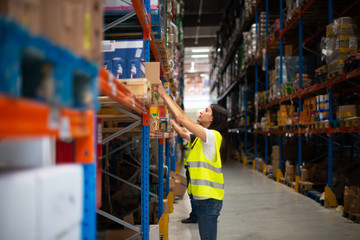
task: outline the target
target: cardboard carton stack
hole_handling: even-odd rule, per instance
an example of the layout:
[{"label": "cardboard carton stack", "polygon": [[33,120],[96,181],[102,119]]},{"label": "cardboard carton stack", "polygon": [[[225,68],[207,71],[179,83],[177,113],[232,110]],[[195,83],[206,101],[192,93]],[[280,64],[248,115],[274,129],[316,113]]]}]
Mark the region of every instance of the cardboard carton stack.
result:
[{"label": "cardboard carton stack", "polygon": [[328,71],[329,77],[333,77],[335,75],[344,73],[344,61],[350,57],[354,56],[359,48],[360,35],[359,26],[359,17],[341,17],[341,18],[334,20],[334,22],[327,26],[326,32],[326,36],[328,40],[325,49],[326,60],[328,64]]},{"label": "cardboard carton stack", "polygon": [[347,186],[345,187],[344,196],[344,212],[347,213],[349,212],[353,214],[360,214],[360,187],[354,186]]},{"label": "cardboard carton stack", "polygon": [[285,174],[285,179],[288,183],[296,181],[295,180],[295,176],[296,174],[295,169],[295,165],[291,165],[290,162],[287,161],[286,163]]}]

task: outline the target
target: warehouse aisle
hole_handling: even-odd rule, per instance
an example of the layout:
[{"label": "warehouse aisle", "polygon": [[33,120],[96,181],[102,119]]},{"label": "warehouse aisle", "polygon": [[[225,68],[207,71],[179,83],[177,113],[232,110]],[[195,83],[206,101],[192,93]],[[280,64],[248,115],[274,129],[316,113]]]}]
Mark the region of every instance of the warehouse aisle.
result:
[{"label": "warehouse aisle", "polygon": [[[234,161],[230,161],[224,167],[225,189],[225,194],[224,203],[219,220],[218,240],[244,240],[248,239],[257,240],[276,240],[283,239],[302,240],[306,239],[339,240],[356,240],[360,239],[360,224],[356,224],[342,217],[342,213],[338,212],[334,209],[326,209],[322,207],[316,202],[300,194],[294,192],[285,185],[279,184],[257,172]],[[181,200],[177,200],[174,206],[174,213],[170,214],[169,231],[169,240],[200,240],[197,224],[181,224],[181,219],[188,217],[190,203],[187,195]]]}]

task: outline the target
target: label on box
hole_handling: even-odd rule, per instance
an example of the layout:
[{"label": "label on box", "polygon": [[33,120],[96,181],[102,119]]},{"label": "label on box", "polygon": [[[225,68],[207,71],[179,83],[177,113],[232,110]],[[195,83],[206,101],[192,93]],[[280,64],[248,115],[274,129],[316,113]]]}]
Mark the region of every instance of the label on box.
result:
[{"label": "label on box", "polygon": [[349,40],[349,49],[358,49],[358,41],[357,37],[350,37]]},{"label": "label on box", "polygon": [[160,105],[158,106],[159,116],[161,118],[166,118],[166,106],[164,105]]},{"label": "label on box", "polygon": [[142,53],[142,49],[138,48],[140,49],[137,49],[135,54],[135,58],[140,58]]}]

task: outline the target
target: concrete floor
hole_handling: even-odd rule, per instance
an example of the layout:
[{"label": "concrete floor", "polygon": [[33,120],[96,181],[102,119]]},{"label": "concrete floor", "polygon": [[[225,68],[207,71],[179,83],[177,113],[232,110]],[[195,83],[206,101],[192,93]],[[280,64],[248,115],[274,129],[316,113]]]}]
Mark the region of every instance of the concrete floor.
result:
[{"label": "concrete floor", "polygon": [[[223,206],[219,219],[218,228],[218,240],[244,240],[248,239],[255,240],[278,240],[282,239],[301,240],[310,240],[314,239],[329,240],[360,240],[360,225],[352,222],[343,217],[341,212],[338,212],[334,209],[326,209],[313,200],[298,193],[293,192],[289,187],[278,183],[264,176],[260,173],[242,165],[234,161],[230,161],[223,167],[225,186],[225,194]],[[188,217],[190,207],[190,203],[187,193],[182,200],[177,200],[174,206],[174,213],[170,214],[169,231],[169,240],[200,240],[197,224],[181,224],[181,219]]]}]

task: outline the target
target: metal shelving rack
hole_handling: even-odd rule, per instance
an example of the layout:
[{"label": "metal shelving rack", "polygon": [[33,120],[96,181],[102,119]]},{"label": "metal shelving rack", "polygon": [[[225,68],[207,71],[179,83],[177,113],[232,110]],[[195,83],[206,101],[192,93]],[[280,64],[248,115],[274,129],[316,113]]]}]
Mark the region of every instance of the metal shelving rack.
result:
[{"label": "metal shelving rack", "polygon": [[[328,142],[328,176],[327,187],[325,187],[325,199],[334,207],[337,203],[334,194],[332,191],[333,185],[332,179],[333,173],[334,133],[358,133],[359,127],[336,127],[333,113],[334,85],[339,84],[354,79],[358,79],[360,75],[360,70],[359,68],[347,73],[331,78],[324,82],[305,88],[303,88],[303,81],[302,76],[303,70],[302,61],[299,61],[299,91],[290,95],[271,102],[268,102],[263,106],[258,107],[260,111],[265,111],[265,115],[272,108],[284,103],[298,100],[299,112],[301,112],[304,98],[309,95],[320,91],[326,89],[329,94],[329,122],[328,127],[319,129],[303,128],[299,125],[296,129],[271,130],[264,131],[254,130],[254,158],[259,157],[259,147],[258,138],[263,136],[264,140],[265,150],[264,157],[266,165],[269,164],[269,138],[272,134],[278,136],[279,152],[279,176],[282,176],[282,153],[283,137],[297,135],[298,141],[298,157],[297,181],[301,175],[300,168],[303,162],[302,157],[303,144],[302,140],[305,134],[315,134],[326,133]],[[298,47],[299,59],[303,59],[303,49],[307,49],[305,46],[323,31],[327,25],[333,22],[334,14],[334,1],[328,0],[328,13],[327,22],[322,22],[322,24],[314,34],[305,39],[303,34],[304,24],[304,14],[308,17],[312,14],[310,10],[315,6],[319,7],[323,2],[312,0],[305,1],[290,21],[283,25],[283,1],[281,0],[277,3],[279,7],[280,29],[277,36],[272,39],[269,38],[269,16],[270,12],[269,7],[269,0],[265,0],[265,5],[263,1],[258,1],[253,7],[255,14],[255,23],[258,23],[258,10],[263,8],[266,12],[266,37],[267,41],[265,59],[265,90],[269,90],[269,70],[270,60],[279,53],[280,57],[280,66],[282,66],[284,35],[292,33],[298,36]],[[235,82],[222,92],[216,100],[220,103],[228,94],[232,92],[243,78],[245,79],[250,66],[255,66],[255,94],[259,89],[260,77],[258,71],[258,62],[262,56],[253,56],[253,57]],[[225,57],[224,64],[219,67],[219,75],[221,75],[234,54],[231,50]],[[244,134],[244,138],[245,142],[244,146],[245,160],[247,160],[248,154],[247,143],[246,145],[248,128],[245,123]],[[337,17],[343,16],[346,11],[348,11],[358,3],[358,1],[352,1]],[[258,122],[259,116],[257,110],[255,113],[255,121]],[[245,23],[249,24],[253,17],[251,14]],[[282,82],[282,67],[280,67],[280,85]],[[247,29],[248,25],[242,26],[242,30]],[[214,73],[215,65],[213,65],[211,73]],[[245,107],[245,116],[249,113]],[[214,81],[212,87],[218,83]],[[296,25],[298,25],[298,30],[295,29]],[[233,42],[237,45],[240,42]],[[230,49],[234,50],[233,45]],[[276,14],[272,11],[271,14]]]},{"label": "metal shelving rack", "polygon": [[[171,146],[170,139],[177,137],[173,134],[155,131],[150,131],[149,127],[150,119],[149,106],[135,96],[122,84],[115,80],[114,76],[104,69],[100,69],[100,87],[101,93],[113,99],[123,107],[112,107],[117,110],[134,118],[135,122],[122,130],[104,139],[103,144],[108,143],[111,139],[115,138],[141,124],[141,188],[126,181],[105,171],[102,172],[135,188],[141,190],[141,229],[131,225],[124,221],[110,214],[98,209],[97,213],[111,220],[127,227],[137,232],[137,233],[129,239],[134,239],[140,236],[145,240],[149,239],[149,195],[158,198],[158,217],[160,229],[167,228],[163,231],[167,232],[168,213],[163,213],[163,186],[165,181],[165,189],[166,197],[170,200],[172,197],[169,188],[169,170],[173,170],[176,160],[176,147]],[[159,48],[151,31],[150,10],[150,0],[132,0],[134,12],[127,14],[130,15],[136,13],[137,17],[142,29],[145,42],[145,50],[146,62],[150,62],[150,50],[156,61],[160,62],[161,69],[160,74],[162,82],[170,80],[169,75],[164,72],[164,60],[160,55]],[[156,176],[149,171],[149,147],[150,139],[158,139],[158,195],[149,192],[149,174]],[[118,25],[127,18],[121,18],[115,21]],[[121,149],[121,147],[109,153],[105,153],[104,157]],[[165,180],[162,176],[164,175],[164,162],[168,170],[165,172]],[[163,239],[167,239],[167,235],[163,235]],[[164,149],[165,151],[165,160],[164,157]]]},{"label": "metal shelving rack", "polygon": [[[15,98],[0,94],[0,110],[2,113],[0,120],[0,138],[9,137],[16,137],[16,138],[40,136],[52,136],[60,139],[67,138],[71,138],[75,139],[75,154],[74,159],[76,164],[81,164],[84,172],[84,205],[82,225],[82,239],[96,239],[96,220],[95,207],[96,203],[95,194],[95,161],[96,157],[95,140],[95,111],[91,109],[83,111],[70,108],[65,108],[55,109],[48,104],[29,99]],[[52,126],[48,123],[54,120],[56,124]],[[52,120],[52,116],[59,116]],[[61,124],[65,122],[69,124]]]}]

